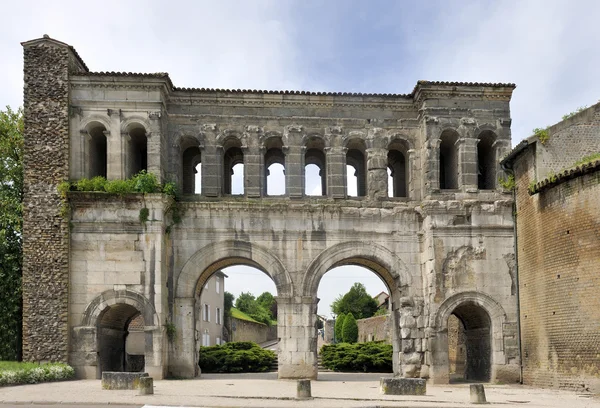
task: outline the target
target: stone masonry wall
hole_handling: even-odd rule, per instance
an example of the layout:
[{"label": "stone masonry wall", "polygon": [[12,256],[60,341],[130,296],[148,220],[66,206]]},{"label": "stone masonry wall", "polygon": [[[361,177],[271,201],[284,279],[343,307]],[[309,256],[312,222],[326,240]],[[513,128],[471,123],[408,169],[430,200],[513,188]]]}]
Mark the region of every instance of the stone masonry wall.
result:
[{"label": "stone masonry wall", "polygon": [[515,163],[517,190],[517,223],[521,328],[524,384],[529,385],[600,391],[600,300],[598,296],[600,255],[600,208],[597,203],[600,192],[600,171],[575,178],[531,196],[526,191],[534,175],[534,149],[530,148]]},{"label": "stone masonry wall", "polygon": [[392,340],[390,315],[383,315],[381,316],[376,316],[369,318],[357,320],[358,330],[358,342],[377,341],[384,341],[390,344]]},{"label": "stone masonry wall", "polygon": [[57,185],[68,178],[69,172],[69,48],[43,41],[31,44],[24,44],[24,114],[25,121],[24,146],[24,159],[23,282],[23,358],[27,361],[67,361],[68,345],[68,279],[69,257],[69,232],[68,221],[60,214],[62,201],[57,191]]}]

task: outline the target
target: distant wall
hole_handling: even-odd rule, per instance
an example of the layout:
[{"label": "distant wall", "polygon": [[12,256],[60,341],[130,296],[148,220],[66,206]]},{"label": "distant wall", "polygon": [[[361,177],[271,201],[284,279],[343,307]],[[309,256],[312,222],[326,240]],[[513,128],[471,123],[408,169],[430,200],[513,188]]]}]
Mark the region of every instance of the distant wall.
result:
[{"label": "distant wall", "polygon": [[358,331],[358,342],[377,341],[384,341],[391,344],[392,335],[391,330],[391,322],[390,315],[384,315],[363,319],[357,319]]},{"label": "distant wall", "polygon": [[231,317],[231,337],[230,341],[234,342],[249,341],[260,344],[270,340],[273,340],[277,338],[277,325],[270,326],[270,327],[264,324],[252,322]]}]

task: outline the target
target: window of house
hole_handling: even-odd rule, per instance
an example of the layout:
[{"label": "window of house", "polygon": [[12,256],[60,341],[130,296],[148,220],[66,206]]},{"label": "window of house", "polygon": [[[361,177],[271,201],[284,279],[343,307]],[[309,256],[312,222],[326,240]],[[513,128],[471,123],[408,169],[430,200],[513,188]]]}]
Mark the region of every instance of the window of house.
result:
[{"label": "window of house", "polygon": [[220,325],[221,323],[222,325],[221,314],[221,309],[217,307],[216,310],[216,323]]},{"label": "window of house", "polygon": [[209,314],[210,310],[210,306],[208,304],[204,304],[203,311],[203,321],[210,321],[210,317]]},{"label": "window of house", "polygon": [[205,346],[210,346],[210,334],[208,333],[208,329],[205,329],[205,330],[202,336],[202,345]]},{"label": "window of house", "polygon": [[216,341],[215,344],[217,345],[221,345],[221,339],[220,337],[216,337]]}]

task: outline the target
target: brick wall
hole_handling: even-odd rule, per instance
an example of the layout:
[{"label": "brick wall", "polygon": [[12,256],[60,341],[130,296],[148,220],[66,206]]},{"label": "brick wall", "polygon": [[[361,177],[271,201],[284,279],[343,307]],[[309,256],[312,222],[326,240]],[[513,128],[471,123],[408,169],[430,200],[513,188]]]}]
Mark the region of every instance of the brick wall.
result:
[{"label": "brick wall", "polygon": [[535,173],[537,143],[521,154],[514,164],[517,187],[517,223],[521,330],[524,383],[529,385],[600,391],[600,297],[597,292],[600,285],[600,206],[597,201],[600,196],[600,170],[564,182],[532,196],[528,195],[527,188]]}]

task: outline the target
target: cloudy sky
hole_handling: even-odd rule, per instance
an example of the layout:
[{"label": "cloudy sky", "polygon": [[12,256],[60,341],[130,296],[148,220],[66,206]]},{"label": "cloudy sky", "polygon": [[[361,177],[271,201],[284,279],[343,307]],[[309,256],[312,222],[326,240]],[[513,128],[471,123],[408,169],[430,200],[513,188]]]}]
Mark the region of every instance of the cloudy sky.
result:
[{"label": "cloudy sky", "polygon": [[517,87],[511,104],[513,144],[530,135],[531,129],[556,123],[565,114],[581,106],[594,104],[600,97],[600,83],[594,75],[600,65],[600,55],[598,51],[600,2],[592,0],[436,1],[351,0],[193,1],[120,0],[86,1],[20,1],[3,3],[3,22],[0,28],[0,106],[19,107],[22,103],[22,49],[19,43],[45,34],[74,46],[92,71],[168,72],[176,86],[362,92],[410,93],[418,79],[517,83]]}]

